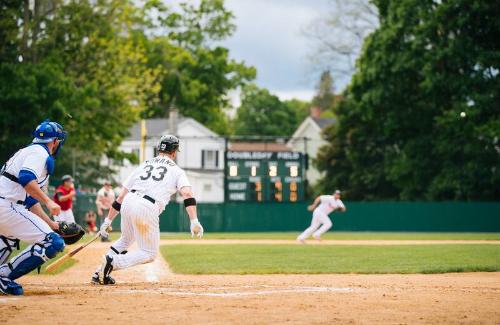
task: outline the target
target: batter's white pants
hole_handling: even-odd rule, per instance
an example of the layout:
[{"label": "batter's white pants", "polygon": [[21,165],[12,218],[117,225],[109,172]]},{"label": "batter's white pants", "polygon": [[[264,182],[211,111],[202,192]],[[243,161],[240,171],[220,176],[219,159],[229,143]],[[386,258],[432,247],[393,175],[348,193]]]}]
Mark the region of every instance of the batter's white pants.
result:
[{"label": "batter's white pants", "polygon": [[312,234],[314,238],[320,238],[321,235],[329,230],[332,226],[332,222],[329,217],[325,214],[317,210],[314,210],[311,225],[301,234],[296,238],[299,240],[304,240],[308,238]]},{"label": "batter's white pants", "polygon": [[143,198],[142,195],[135,193],[128,193],[125,197],[121,207],[121,237],[111,246],[119,252],[123,252],[137,240],[138,250],[118,255],[110,249],[108,255],[113,256],[113,269],[116,270],[127,268],[135,265],[152,262],[157,256],[159,249],[160,232],[159,229],[159,218],[160,210],[157,205]]},{"label": "batter's white pants", "polygon": [[67,222],[68,223],[74,223],[75,221],[74,215],[72,209],[69,209],[64,211],[62,209],[60,213],[58,216],[54,216],[54,220],[58,222],[63,221]]},{"label": "batter's white pants", "polygon": [[4,199],[0,199],[0,235],[14,239],[19,239],[26,242],[31,243],[41,242],[45,239],[47,235],[53,231],[48,224],[36,215],[28,210],[23,206]]}]

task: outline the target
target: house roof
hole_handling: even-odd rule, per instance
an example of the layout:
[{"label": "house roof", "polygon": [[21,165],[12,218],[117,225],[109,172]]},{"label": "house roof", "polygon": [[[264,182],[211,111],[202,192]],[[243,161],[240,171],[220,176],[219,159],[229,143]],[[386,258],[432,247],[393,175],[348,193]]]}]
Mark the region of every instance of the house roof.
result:
[{"label": "house roof", "polygon": [[[155,118],[151,119],[146,119],[146,125],[147,135],[153,137],[158,137],[162,135],[166,131],[168,131],[169,127],[169,119],[165,118]],[[132,126],[129,130],[130,136],[125,139],[127,140],[141,140],[141,122],[139,121]]]},{"label": "house roof", "polygon": [[323,129],[328,126],[335,122],[337,120],[334,118],[312,118],[313,121],[322,129]]},{"label": "house roof", "polygon": [[304,133],[308,128],[312,128],[317,131],[318,135],[319,136],[324,128],[336,122],[336,118],[315,118],[308,116],[299,126],[295,131],[290,139],[287,144],[287,146],[291,146],[299,140],[297,138],[302,138]]},{"label": "house roof", "polygon": [[[170,123],[168,118],[153,118],[149,119],[146,119],[146,126],[147,134],[148,138],[158,138],[165,134],[170,133]],[[184,117],[179,115],[177,125],[178,128],[183,124],[187,123],[193,125],[209,136],[217,136],[217,134],[207,128],[198,122],[191,118]],[[124,140],[133,141],[141,141],[141,122],[139,121],[129,129],[130,135]]]},{"label": "house roof", "polygon": [[267,142],[233,142],[229,144],[229,150],[234,151],[258,151],[277,152],[290,151],[290,150],[285,143]]}]

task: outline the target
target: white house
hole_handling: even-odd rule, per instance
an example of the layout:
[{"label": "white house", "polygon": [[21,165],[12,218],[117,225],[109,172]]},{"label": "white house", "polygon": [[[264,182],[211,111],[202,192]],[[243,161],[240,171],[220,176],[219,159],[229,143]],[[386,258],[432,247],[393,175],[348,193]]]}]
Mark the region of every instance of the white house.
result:
[{"label": "white house", "polygon": [[[198,202],[224,202],[224,155],[225,143],[224,139],[195,120],[191,118],[180,116],[174,111],[168,118],[157,118],[145,120],[145,141],[144,152],[141,147],[142,129],[141,122],[136,123],[130,130],[130,136],[123,141],[119,149],[127,153],[134,153],[141,159],[150,159],[156,155],[156,145],[161,136],[167,134],[174,134],[180,138],[180,151],[177,156],[177,164],[185,170],[192,185]],[[126,161],[122,166],[118,166],[118,181],[123,182],[126,178],[137,166]]]},{"label": "white house", "polygon": [[334,118],[320,118],[321,110],[315,106],[311,110],[311,114],[301,123],[287,143],[287,146],[293,151],[298,151],[307,153],[309,160],[307,175],[306,174],[309,184],[314,185],[322,176],[318,170],[312,165],[312,159],[315,159],[320,147],[327,144],[322,135],[322,130],[336,121]]}]

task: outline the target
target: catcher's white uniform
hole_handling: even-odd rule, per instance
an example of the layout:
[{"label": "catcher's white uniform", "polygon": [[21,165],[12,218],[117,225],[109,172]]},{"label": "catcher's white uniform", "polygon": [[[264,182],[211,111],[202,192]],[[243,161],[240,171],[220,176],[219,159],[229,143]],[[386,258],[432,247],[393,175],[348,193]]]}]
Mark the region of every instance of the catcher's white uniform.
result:
[{"label": "catcher's white uniform", "polygon": [[[172,160],[165,156],[159,156],[142,163],[128,178],[123,185],[129,192],[123,200],[121,208],[121,237],[111,246],[111,250],[107,255],[113,255],[113,266],[115,270],[126,268],[139,264],[151,262],[158,254],[160,234],[159,229],[159,216],[169,201],[171,196],[184,187],[191,186],[184,171]],[[138,244],[139,250],[122,254],[135,240]]]},{"label": "catcher's white uniform", "polygon": [[343,202],[339,199],[335,199],[335,197],[331,195],[321,195],[320,198],[320,203],[313,212],[313,216],[311,224],[303,233],[299,235],[297,239],[301,241],[305,240],[312,234],[314,238],[319,239],[321,235],[329,230],[332,226],[332,222],[328,216],[332,212],[336,209],[341,208],[345,208]]},{"label": "catcher's white uniform", "polygon": [[[39,242],[44,240],[47,235],[53,231],[44,221],[34,214],[27,210],[23,204],[27,196],[27,194],[22,185],[2,175],[0,178],[0,235],[7,237],[20,239],[29,242]],[[44,189],[48,182],[49,176],[46,166],[46,162],[49,155],[47,149],[43,145],[33,144],[18,151],[14,156],[9,159],[5,165],[5,171],[11,175],[19,176],[21,171],[28,171],[34,174],[37,182],[40,188]],[[0,251],[1,249],[3,243],[0,243]]]}]

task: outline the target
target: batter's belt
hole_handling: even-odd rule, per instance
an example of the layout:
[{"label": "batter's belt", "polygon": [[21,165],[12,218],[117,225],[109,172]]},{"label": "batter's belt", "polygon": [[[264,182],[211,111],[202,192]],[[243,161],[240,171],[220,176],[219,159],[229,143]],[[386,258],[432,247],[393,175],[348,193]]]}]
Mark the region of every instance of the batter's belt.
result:
[{"label": "batter's belt", "polygon": [[[156,203],[156,200],[153,198],[147,195],[145,195],[141,197],[149,201],[154,204]],[[131,189],[131,193],[137,193],[135,192],[139,193],[138,191],[133,189],[132,191]]]}]

